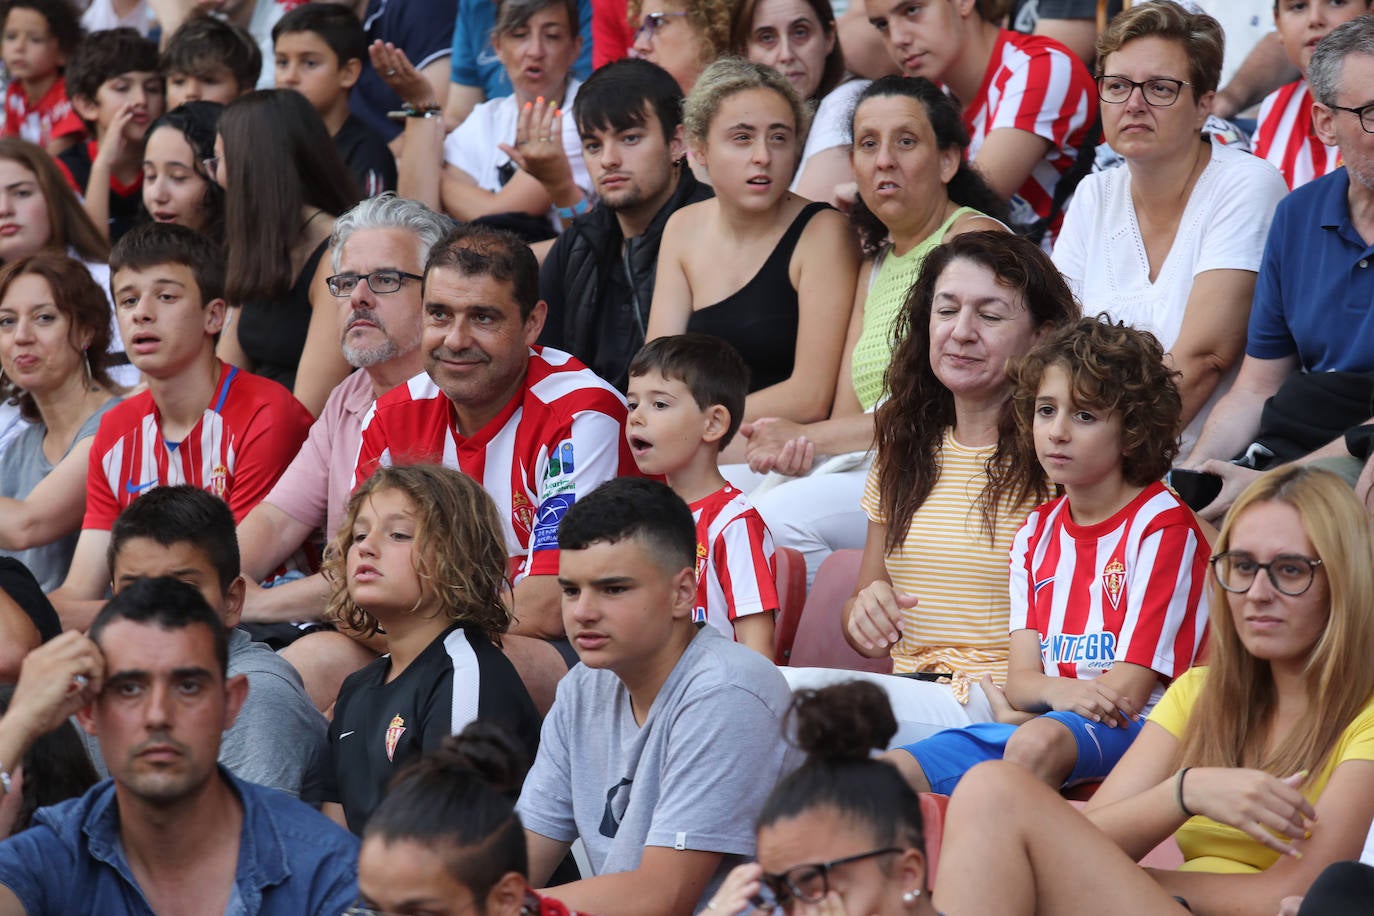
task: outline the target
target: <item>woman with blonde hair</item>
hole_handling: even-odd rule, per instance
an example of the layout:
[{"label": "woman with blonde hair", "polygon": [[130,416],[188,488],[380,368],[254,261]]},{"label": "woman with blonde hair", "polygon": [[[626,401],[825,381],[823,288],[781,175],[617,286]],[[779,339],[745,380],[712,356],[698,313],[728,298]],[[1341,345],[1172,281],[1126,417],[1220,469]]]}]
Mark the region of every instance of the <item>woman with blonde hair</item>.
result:
[{"label": "woman with blonde hair", "polygon": [[[1367,663],[1374,650],[1374,527],[1348,485],[1330,472],[1290,465],[1258,478],[1235,503],[1215,547],[1209,664],[1179,676],[1082,816],[1018,766],[997,762],[974,768],[955,793],[949,811],[936,894],[936,904],[947,913],[1088,912],[1107,899],[1129,900],[1134,913],[1197,913],[1274,914],[1285,897],[1302,893],[1328,864],[1358,856],[1374,812],[1374,668]],[[1133,863],[1172,833],[1186,860],[1178,871],[1140,870]]]}]

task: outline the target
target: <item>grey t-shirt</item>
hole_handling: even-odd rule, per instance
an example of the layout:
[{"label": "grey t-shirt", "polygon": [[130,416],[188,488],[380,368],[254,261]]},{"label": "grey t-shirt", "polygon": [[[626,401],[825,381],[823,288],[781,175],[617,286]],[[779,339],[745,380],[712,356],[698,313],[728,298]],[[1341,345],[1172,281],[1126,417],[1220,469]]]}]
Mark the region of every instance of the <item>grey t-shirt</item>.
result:
[{"label": "grey t-shirt", "polygon": [[[236,627],[229,630],[228,676],[247,675],[249,694],[233,725],[223,734],[218,761],[240,779],[299,796],[309,768],[322,763],[327,724],[306,693],[301,678],[290,664],[262,643],[254,642],[244,630]],[[101,778],[110,776],[95,738],[80,732]]]},{"label": "grey t-shirt", "polygon": [[[42,446],[47,430],[43,424],[35,423],[22,430],[0,456],[0,496],[23,500],[55,467],[45,457]],[[44,592],[50,592],[60,586],[65,578],[72,559],[80,530],[74,531],[48,544],[17,551],[0,550],[0,555],[13,557],[23,563],[33,574]],[[83,423],[63,457],[81,440],[94,436],[104,413],[121,401],[120,397],[111,397]]]},{"label": "grey t-shirt", "polygon": [[527,829],[562,842],[582,838],[594,875],[636,870],[645,845],[724,853],[724,857],[699,903],[703,906],[731,868],[755,854],[754,822],[764,801],[776,782],[795,765],[795,753],[782,734],[783,718],[792,695],[777,668],[758,653],[727,639],[711,626],[699,630],[657,694],[642,727],[635,723],[628,691],[613,672],[576,665],[558,686],[556,701],[544,723],[538,755],[525,781],[517,809]]}]

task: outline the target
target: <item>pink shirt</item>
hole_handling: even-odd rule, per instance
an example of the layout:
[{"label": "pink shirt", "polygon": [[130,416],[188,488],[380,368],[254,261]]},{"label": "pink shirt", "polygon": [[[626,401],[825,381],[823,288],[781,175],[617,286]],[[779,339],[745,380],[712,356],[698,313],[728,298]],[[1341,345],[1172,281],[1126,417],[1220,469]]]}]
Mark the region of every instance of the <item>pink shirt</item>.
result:
[{"label": "pink shirt", "polygon": [[305,444],[264,500],[299,522],[314,528],[323,524],[327,541],[335,535],[352,488],[355,459],[360,444],[363,417],[374,402],[372,379],[366,371],[358,369],[335,387],[318,419],[311,426]]}]

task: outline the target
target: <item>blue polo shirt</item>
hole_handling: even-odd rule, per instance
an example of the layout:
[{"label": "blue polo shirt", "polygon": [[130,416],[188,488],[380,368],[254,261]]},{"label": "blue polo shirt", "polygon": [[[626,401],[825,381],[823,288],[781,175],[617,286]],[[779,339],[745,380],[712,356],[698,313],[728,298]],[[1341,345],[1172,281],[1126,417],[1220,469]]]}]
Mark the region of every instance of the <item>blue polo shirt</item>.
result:
[{"label": "blue polo shirt", "polygon": [[[155,916],[131,871],[119,838],[118,808],[113,780],[102,781],[82,796],[36,811],[30,828],[0,843],[0,883],[9,888],[29,913]],[[226,913],[241,916],[277,914],[281,916],[336,916],[356,901],[358,840],[317,811],[282,792],[238,780],[221,767],[220,773],[242,800],[244,815],[234,890]]]},{"label": "blue polo shirt", "polygon": [[[450,56],[451,82],[459,85],[481,87],[487,101],[509,95],[514,91],[508,75],[493,46],[492,35],[495,26],[497,5],[490,0],[459,0]],[[580,80],[588,79],[592,71],[592,0],[577,0],[578,30],[582,40],[581,50],[572,68],[573,75]]]},{"label": "blue polo shirt", "polygon": [[1374,372],[1374,245],[1367,244],[1353,227],[1348,202],[1349,176],[1343,167],[1292,192],[1278,204],[1268,237],[1256,284],[1248,331],[1246,354],[1259,359],[1277,359],[1298,355],[1302,369],[1311,372],[1345,371]]}]

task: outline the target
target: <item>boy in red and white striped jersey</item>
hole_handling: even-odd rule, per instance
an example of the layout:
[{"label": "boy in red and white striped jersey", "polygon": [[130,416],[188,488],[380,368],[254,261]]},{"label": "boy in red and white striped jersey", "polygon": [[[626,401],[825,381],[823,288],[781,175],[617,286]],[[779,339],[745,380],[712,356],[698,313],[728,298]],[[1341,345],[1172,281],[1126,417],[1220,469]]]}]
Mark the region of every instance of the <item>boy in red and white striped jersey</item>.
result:
[{"label": "boy in red and white striped jersey", "polygon": [[1018,485],[1053,483],[1063,494],[1034,510],[1014,539],[1011,555],[1010,655],[1005,695],[987,678],[983,681],[997,721],[944,731],[888,754],[917,790],[950,793],[965,772],[980,761],[1002,757],[1022,764],[1052,786],[1104,778],[1140,731],[1142,720],[1172,680],[1192,665],[1206,628],[1208,542],[1191,510],[1160,481],[1176,453],[1182,401],[1157,339],[1146,333],[1101,318],[1082,318],[1030,353],[1014,372],[1017,384],[1011,409],[1017,425],[1007,460],[989,473],[1000,492],[1020,492]]},{"label": "boy in red and white striped jersey", "polygon": [[1274,12],[1277,31],[1289,60],[1303,72],[1303,78],[1279,88],[1265,98],[1261,104],[1254,146],[1255,154],[1278,167],[1290,191],[1341,166],[1339,148],[1325,145],[1315,132],[1312,120],[1313,99],[1306,80],[1308,65],[1317,42],[1333,29],[1368,12],[1370,0],[1275,0]]},{"label": "boy in red and white striped jersey", "polygon": [[779,604],[776,592],[774,546],[769,529],[745,495],[727,482],[718,469],[718,457],[741,425],[748,388],[748,367],[730,344],[713,337],[695,333],[659,338],[645,345],[630,364],[625,436],[641,473],[661,476],[692,510],[697,532],[697,591],[693,621],[712,625],[726,635],[772,659],[774,634],[773,616]]},{"label": "boy in red and white striped jersey", "polygon": [[111,284],[119,328],[131,361],[147,381],[148,389],[124,401],[104,415],[91,449],[87,480],[86,513],[68,577],[51,596],[65,627],[84,629],[102,604],[111,579],[107,552],[111,526],[122,509],[150,488],[184,483],[210,491],[228,503],[238,522],[264,497],[304,442],[313,417],[283,386],[218,360],[214,347],[226,319],[222,254],[206,237],[178,225],[154,223],[138,228],[120,240],[111,256]]}]

